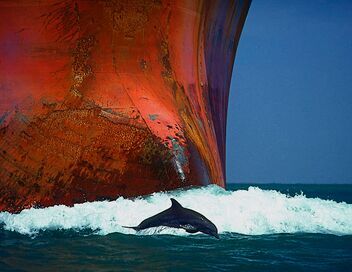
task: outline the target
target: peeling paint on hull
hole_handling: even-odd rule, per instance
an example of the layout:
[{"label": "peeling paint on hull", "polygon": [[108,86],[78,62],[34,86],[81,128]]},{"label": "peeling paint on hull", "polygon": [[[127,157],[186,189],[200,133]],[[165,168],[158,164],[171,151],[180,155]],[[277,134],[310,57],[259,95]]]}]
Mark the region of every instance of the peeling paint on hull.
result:
[{"label": "peeling paint on hull", "polygon": [[75,0],[44,1],[38,0],[16,1],[5,0],[0,3],[0,211],[16,212],[32,206],[42,207],[58,204],[72,205],[80,202],[115,198],[119,196],[133,197],[158,191],[213,183],[225,187],[225,145],[227,102],[233,63],[238,40],[251,2],[246,0],[236,1],[138,0],[130,1],[108,0],[95,1]]}]

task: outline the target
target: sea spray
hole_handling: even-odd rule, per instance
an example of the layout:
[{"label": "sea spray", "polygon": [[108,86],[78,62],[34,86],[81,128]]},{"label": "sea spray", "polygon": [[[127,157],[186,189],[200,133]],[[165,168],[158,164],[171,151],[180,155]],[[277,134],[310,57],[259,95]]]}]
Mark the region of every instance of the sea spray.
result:
[{"label": "sea spray", "polygon": [[114,201],[100,201],[77,204],[72,207],[61,205],[39,209],[33,208],[24,210],[18,214],[13,214],[6,212],[0,212],[0,223],[3,229],[29,235],[34,235],[42,231],[67,230],[83,231],[88,230],[95,234],[104,235],[115,232],[142,235],[158,234],[191,235],[182,230],[166,228],[157,230],[153,229],[137,233],[134,230],[123,228],[124,225],[131,226],[137,225],[144,219],[170,207],[170,197],[176,198],[183,206],[200,212],[217,225],[219,233],[231,232],[249,235],[255,235],[281,233],[316,233],[342,235],[352,235],[352,204],[340,203],[330,200],[323,200],[319,198],[308,198],[303,195],[289,196],[274,190],[263,190],[256,187],[250,187],[246,190],[228,191],[214,185],[205,187],[156,193],[148,196],[132,199],[118,198]]}]

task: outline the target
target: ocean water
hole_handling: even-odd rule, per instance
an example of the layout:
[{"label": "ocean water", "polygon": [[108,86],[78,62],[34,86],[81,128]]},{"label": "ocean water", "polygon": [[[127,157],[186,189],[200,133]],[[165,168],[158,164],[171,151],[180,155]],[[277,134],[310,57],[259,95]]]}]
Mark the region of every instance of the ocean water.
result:
[{"label": "ocean water", "polygon": [[[227,190],[214,186],[158,193],[149,196],[132,199],[119,198],[114,201],[87,202],[73,207],[57,206],[41,209],[27,209],[18,214],[0,213],[0,271],[188,271],[192,270],[205,271],[352,271],[352,185],[303,185],[271,184],[260,185],[238,184],[229,186]],[[163,228],[157,228],[138,232],[121,227],[138,225],[142,220],[171,206],[170,197],[177,199],[182,205],[202,213],[218,227],[220,240],[201,234],[189,234],[182,230]]]}]

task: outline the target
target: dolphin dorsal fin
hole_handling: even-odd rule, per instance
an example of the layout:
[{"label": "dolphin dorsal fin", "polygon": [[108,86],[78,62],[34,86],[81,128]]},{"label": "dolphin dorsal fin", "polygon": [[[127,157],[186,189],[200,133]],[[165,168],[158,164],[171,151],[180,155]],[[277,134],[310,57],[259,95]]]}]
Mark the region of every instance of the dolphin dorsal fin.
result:
[{"label": "dolphin dorsal fin", "polygon": [[172,209],[176,209],[183,208],[182,205],[173,198],[170,198],[170,199],[172,203],[171,209],[172,207]]}]

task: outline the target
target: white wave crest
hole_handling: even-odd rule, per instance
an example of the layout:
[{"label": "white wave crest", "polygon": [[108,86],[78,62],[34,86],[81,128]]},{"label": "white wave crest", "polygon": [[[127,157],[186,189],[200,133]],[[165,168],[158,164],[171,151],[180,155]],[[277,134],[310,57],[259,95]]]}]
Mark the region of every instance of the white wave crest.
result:
[{"label": "white wave crest", "polygon": [[[247,190],[227,191],[216,186],[207,187],[164,193],[156,193],[145,198],[125,199],[121,197],[113,201],[88,202],[69,207],[62,205],[39,209],[34,208],[25,210],[18,214],[13,214],[6,212],[0,212],[0,222],[4,229],[30,235],[35,234],[43,230],[77,230],[88,229],[92,230],[97,234],[105,235],[114,232],[129,234],[136,234],[134,230],[121,227],[125,226],[136,226],[144,219],[170,207],[170,197],[174,197],[185,207],[196,210],[204,215],[216,225],[220,233],[231,232],[252,235],[305,232],[310,233],[326,233],[338,235],[352,235],[352,204],[340,203],[330,200],[324,200],[317,198],[308,198],[303,195],[298,195],[291,197],[273,190],[263,190],[256,187],[251,187]],[[191,235],[182,230],[166,228],[156,231],[160,234]],[[154,234],[156,229],[141,232],[138,234]]]}]

